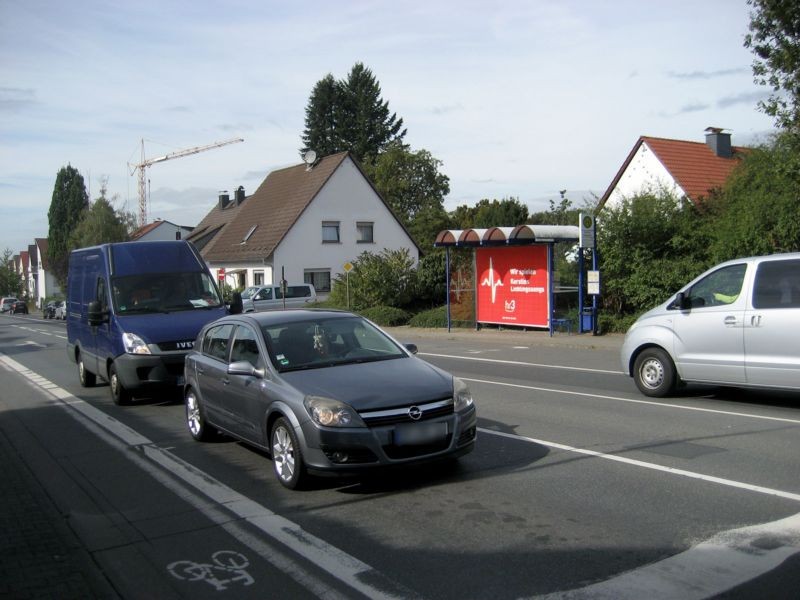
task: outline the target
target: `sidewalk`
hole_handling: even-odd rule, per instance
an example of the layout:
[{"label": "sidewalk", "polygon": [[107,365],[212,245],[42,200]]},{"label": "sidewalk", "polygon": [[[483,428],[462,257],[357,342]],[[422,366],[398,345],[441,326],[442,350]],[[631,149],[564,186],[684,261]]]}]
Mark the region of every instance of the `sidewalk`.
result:
[{"label": "sidewalk", "polygon": [[[114,599],[119,598],[102,573],[58,511],[55,504],[24,461],[21,449],[16,448],[4,431],[0,428],[0,529],[3,533],[0,543],[0,597],[17,600],[40,599],[64,600],[95,599]],[[19,428],[14,428],[14,437],[24,437],[26,443],[37,443],[18,420]]]}]

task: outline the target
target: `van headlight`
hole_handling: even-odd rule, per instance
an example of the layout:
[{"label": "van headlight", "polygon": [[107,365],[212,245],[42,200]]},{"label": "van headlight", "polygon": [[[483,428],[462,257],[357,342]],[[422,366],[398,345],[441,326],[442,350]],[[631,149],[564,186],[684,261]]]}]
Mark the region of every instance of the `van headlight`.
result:
[{"label": "van headlight", "polygon": [[135,334],[129,333],[123,333],[122,338],[123,346],[126,353],[133,354],[151,354],[150,350],[144,340]]},{"label": "van headlight", "polygon": [[456,377],[453,377],[454,395],[454,410],[457,412],[464,411],[473,405],[473,398],[467,385],[463,381]]},{"label": "van headlight", "polygon": [[318,425],[326,427],[364,427],[365,425],[355,410],[348,405],[340,401],[329,398],[314,396],[307,396],[304,401],[305,407],[313,421]]}]

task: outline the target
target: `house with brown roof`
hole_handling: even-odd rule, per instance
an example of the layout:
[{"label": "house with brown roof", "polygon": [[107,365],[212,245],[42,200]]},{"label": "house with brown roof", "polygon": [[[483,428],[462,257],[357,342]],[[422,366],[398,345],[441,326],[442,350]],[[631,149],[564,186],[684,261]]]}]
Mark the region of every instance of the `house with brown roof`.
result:
[{"label": "house with brown roof", "polygon": [[746,148],[731,146],[731,134],[721,129],[709,127],[706,131],[706,143],[644,136],[639,138],[599,202],[598,211],[605,206],[618,206],[624,198],[629,198],[643,192],[665,190],[686,198],[693,203],[700,202],[714,191],[721,188],[738,163]]},{"label": "house with brown roof", "polygon": [[131,234],[131,241],[167,241],[184,239],[192,232],[193,228],[188,226],[180,226],[165,220],[158,219],[139,228]]},{"label": "house with brown roof", "polygon": [[43,307],[46,298],[59,297],[63,296],[62,291],[50,269],[47,255],[48,251],[48,238],[35,238],[35,254],[29,251],[30,263],[29,276],[33,281],[34,292],[31,297],[38,307]]},{"label": "house with brown roof", "polygon": [[419,248],[366,176],[357,162],[347,151],[271,172],[252,195],[246,196],[241,186],[231,200],[227,194],[221,194],[218,202],[186,239],[197,246],[213,273],[232,287],[238,289],[252,285],[280,283],[282,272],[289,283],[311,283],[323,295],[329,291],[336,275],[344,272],[344,265],[365,251],[377,252],[406,248],[415,262],[419,260]]}]

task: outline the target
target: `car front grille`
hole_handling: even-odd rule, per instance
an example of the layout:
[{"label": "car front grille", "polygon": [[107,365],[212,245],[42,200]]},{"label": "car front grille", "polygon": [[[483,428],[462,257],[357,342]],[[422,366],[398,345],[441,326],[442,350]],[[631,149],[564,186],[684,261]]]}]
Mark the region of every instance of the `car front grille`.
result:
[{"label": "car front grille", "polygon": [[[384,426],[402,423],[408,423],[426,420],[454,414],[454,402],[451,397],[443,400],[388,409],[360,412],[359,415],[368,427]],[[419,414],[418,418],[412,418],[411,414]]]}]

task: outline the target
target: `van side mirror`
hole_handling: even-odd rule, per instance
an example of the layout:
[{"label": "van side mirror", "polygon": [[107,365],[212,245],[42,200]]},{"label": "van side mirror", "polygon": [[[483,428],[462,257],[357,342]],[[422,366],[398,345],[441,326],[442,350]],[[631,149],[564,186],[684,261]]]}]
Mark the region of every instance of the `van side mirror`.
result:
[{"label": "van side mirror", "polygon": [[243,304],[242,297],[240,292],[237,291],[232,293],[232,298],[229,309],[230,314],[241,314],[243,311]]},{"label": "van side mirror", "polygon": [[417,354],[418,352],[418,348],[416,344],[411,343],[407,343],[403,345],[405,346],[405,348],[412,354]]},{"label": "van side mirror", "polygon": [[674,301],[670,306],[670,308],[681,310],[687,310],[691,307],[689,301],[684,292],[679,292],[676,296]]},{"label": "van side mirror", "polygon": [[87,319],[90,326],[97,326],[109,320],[107,312],[103,311],[100,302],[96,300],[89,302],[87,309]]}]

